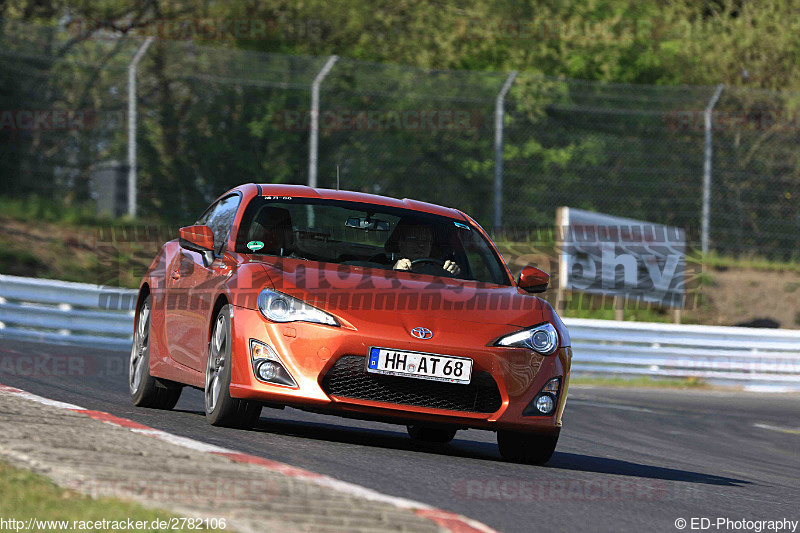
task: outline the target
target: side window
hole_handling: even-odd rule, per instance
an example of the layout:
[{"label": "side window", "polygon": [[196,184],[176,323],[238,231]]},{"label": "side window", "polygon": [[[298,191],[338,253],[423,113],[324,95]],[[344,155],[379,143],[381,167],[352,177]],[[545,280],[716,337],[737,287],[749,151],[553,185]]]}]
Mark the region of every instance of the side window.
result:
[{"label": "side window", "polygon": [[214,212],[219,204],[219,202],[214,204],[206,210],[203,214],[195,223],[197,225],[208,225],[208,220],[212,217]]},{"label": "side window", "polygon": [[222,199],[208,210],[198,219],[197,224],[203,224],[209,226],[212,230],[214,234],[214,250],[216,254],[221,253],[229,234],[240,203],[240,196],[237,194]]}]

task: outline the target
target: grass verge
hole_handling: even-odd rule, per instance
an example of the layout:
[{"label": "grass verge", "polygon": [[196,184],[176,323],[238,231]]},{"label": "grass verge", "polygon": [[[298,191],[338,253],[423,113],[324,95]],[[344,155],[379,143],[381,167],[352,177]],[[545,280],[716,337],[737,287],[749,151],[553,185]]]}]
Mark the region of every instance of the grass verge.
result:
[{"label": "grass verge", "polygon": [[653,378],[649,376],[631,377],[629,378],[623,377],[570,376],[570,386],[575,385],[606,387],[619,387],[658,388],[681,389],[711,389],[713,387],[701,379],[695,378],[677,379],[679,378]]},{"label": "grass verge", "polygon": [[[42,531],[59,531],[75,529],[74,522],[96,522],[101,521],[127,523],[129,518],[134,522],[146,522],[148,527],[136,531],[163,531],[169,528],[153,528],[153,520],[168,521],[177,517],[166,512],[144,508],[136,503],[109,498],[93,499],[70,490],[59,487],[44,477],[0,461],[0,515],[7,523],[10,519],[25,522],[21,529],[13,527],[7,529]],[[28,529],[27,521],[33,518],[44,521],[68,521],[69,525],[65,529],[64,524],[44,524]],[[178,531],[190,531],[195,529],[185,528]],[[113,529],[110,527],[102,527],[98,529]]]},{"label": "grass verge", "polygon": [[709,252],[702,260],[703,266],[719,269],[733,268],[738,269],[748,268],[771,271],[785,271],[800,272],[800,260],[778,260],[755,256],[749,256],[737,258],[733,257],[719,255],[713,252]]}]

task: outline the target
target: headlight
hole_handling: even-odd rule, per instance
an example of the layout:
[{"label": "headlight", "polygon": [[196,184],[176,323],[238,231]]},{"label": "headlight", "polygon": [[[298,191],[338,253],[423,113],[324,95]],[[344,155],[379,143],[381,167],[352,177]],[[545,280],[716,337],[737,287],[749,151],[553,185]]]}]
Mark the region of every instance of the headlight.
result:
[{"label": "headlight", "polygon": [[331,315],[298,299],[277,291],[270,289],[265,289],[260,292],[257,302],[260,312],[268,319],[275,322],[288,322],[301,321],[324,324],[334,326],[339,326],[338,321]]},{"label": "headlight", "polygon": [[549,323],[545,323],[501,337],[495,344],[497,346],[529,348],[543,355],[549,355],[555,352],[558,347],[558,335],[553,325]]}]

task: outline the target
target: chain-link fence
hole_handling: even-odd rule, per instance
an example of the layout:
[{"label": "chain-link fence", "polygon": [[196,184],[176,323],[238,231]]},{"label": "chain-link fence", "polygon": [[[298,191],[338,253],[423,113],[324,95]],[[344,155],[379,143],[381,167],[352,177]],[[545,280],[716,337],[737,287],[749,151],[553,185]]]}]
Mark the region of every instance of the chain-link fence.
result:
[{"label": "chain-link fence", "polygon": [[124,125],[126,65],[138,43],[127,40],[77,42],[57,35],[50,29],[3,22],[0,46],[0,121],[0,194],[7,196],[35,195],[50,198],[62,198],[66,201],[86,200],[90,194],[89,170],[97,163],[120,157],[125,141]]},{"label": "chain-link fence", "polygon": [[[319,81],[318,186],[335,188],[338,173],[342,188],[428,201],[464,209],[489,229],[499,217],[502,226],[553,226],[557,206],[565,205],[686,228],[696,237],[702,222],[705,144],[705,112],[716,87],[623,85],[551,78],[523,73],[514,78],[504,103],[501,138],[495,116],[507,72],[436,71],[339,58],[322,80],[319,74],[330,58],[277,55],[199,46],[190,42],[157,39],[137,67],[138,214],[172,222],[192,221],[220,192],[243,182],[308,183],[312,84]],[[95,33],[89,38],[53,28],[39,28],[3,21],[0,25],[0,171],[3,196],[56,195],[77,203],[98,199],[93,177],[104,164],[127,161],[127,67],[143,41]],[[796,148],[800,126],[795,115],[800,95],[726,87],[711,116],[713,131],[710,201],[710,249],[726,255],[760,255],[794,261],[800,256],[800,156]],[[497,141],[502,141],[502,173],[495,172]],[[502,178],[501,197],[495,198],[495,179]]]}]

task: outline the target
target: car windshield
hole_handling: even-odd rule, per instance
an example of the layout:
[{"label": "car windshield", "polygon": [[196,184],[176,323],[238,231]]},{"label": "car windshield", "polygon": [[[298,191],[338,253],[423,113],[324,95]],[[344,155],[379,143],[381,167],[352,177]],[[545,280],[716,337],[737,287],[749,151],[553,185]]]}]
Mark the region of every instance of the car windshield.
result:
[{"label": "car windshield", "polygon": [[466,221],[415,211],[365,203],[292,197],[259,197],[253,198],[247,207],[237,234],[236,252],[250,254],[262,254],[389,270],[405,270],[417,273],[502,285],[511,285],[500,257],[483,235]]}]

